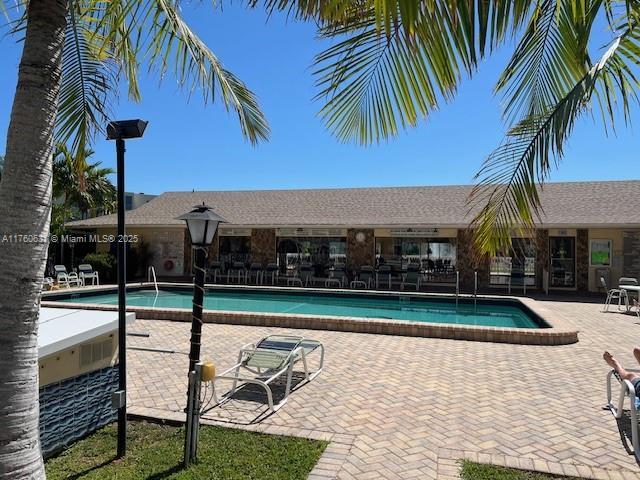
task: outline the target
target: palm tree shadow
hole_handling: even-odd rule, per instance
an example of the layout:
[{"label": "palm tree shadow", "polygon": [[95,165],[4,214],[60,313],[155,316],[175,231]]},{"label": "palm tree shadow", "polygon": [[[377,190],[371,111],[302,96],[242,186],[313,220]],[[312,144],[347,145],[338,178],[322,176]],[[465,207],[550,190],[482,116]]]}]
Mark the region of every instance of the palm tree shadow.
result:
[{"label": "palm tree shadow", "polygon": [[183,469],[184,465],[181,463],[178,464],[173,466],[161,472],[156,473],[148,477],[147,476],[147,480],[159,480],[167,478]]},{"label": "palm tree shadow", "polygon": [[98,464],[92,466],[80,472],[74,474],[66,478],[66,480],[76,480],[83,477],[93,471],[101,468],[106,466],[111,463],[117,460],[117,456],[114,456]]}]

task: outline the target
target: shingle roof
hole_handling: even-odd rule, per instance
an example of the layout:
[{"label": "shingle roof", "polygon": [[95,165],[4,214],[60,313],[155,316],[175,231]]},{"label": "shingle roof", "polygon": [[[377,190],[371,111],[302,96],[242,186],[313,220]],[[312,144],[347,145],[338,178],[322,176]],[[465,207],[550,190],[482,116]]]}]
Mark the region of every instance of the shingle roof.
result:
[{"label": "shingle roof", "polygon": [[[126,222],[128,226],[184,225],[174,218],[190,210],[195,205],[204,202],[233,226],[380,226],[411,226],[464,227],[471,221],[466,200],[473,186],[427,186],[416,187],[280,190],[167,192],[134,210],[126,212]],[[640,181],[607,181],[603,182],[579,182],[549,183],[544,186],[541,196],[545,213],[542,219],[543,224],[549,226],[640,226]],[[116,215],[107,215],[69,223],[75,227],[116,226]]]}]

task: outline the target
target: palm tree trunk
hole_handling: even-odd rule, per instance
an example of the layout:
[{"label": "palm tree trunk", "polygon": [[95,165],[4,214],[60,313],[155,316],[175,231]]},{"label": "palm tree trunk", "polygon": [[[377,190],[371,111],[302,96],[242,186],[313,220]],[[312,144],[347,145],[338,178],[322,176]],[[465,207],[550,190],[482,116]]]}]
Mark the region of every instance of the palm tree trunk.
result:
[{"label": "palm tree trunk", "polygon": [[[0,187],[0,457],[0,477],[15,479],[45,478],[39,438],[38,368],[37,330],[40,294],[47,253],[52,191],[52,157],[54,125],[61,74],[61,61],[66,19],[67,5],[65,0],[30,0],[27,9],[27,25],[17,84],[7,137],[5,169]],[[45,241],[23,241],[18,237],[8,237],[14,235],[41,235]]]}]

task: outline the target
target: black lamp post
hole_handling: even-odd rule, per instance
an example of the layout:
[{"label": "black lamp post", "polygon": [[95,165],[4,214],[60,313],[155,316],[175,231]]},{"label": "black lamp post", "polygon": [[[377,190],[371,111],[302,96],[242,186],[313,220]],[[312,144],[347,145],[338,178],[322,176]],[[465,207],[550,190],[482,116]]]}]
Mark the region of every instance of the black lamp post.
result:
[{"label": "black lamp post", "polygon": [[118,292],[118,338],[119,360],[119,390],[113,394],[113,404],[118,410],[118,428],[117,457],[123,457],[126,452],[126,424],[127,420],[126,405],[126,287],[125,212],[124,191],[125,193],[124,168],[125,139],[141,138],[149,122],[137,119],[135,120],[114,121],[107,124],[107,140],[116,140],[117,162],[117,268]]},{"label": "black lamp post", "polygon": [[201,335],[205,272],[206,250],[212,243],[219,224],[226,221],[214,212],[208,206],[204,204],[195,207],[191,212],[182,215],[176,218],[186,222],[189,232],[192,245],[195,250],[195,273],[192,318],[189,372],[194,370],[195,364],[199,362],[200,358]]},{"label": "black lamp post", "polygon": [[196,374],[196,365],[200,360],[203,301],[204,297],[205,265],[207,248],[211,245],[219,224],[226,221],[204,204],[195,207],[191,212],[182,215],[176,218],[186,222],[190,235],[192,246],[195,250],[195,271],[192,318],[188,375],[189,385],[186,411],[187,415],[186,422],[184,456],[185,467],[189,465],[190,461],[196,457],[198,437],[199,409],[197,401],[198,397],[198,380]]}]

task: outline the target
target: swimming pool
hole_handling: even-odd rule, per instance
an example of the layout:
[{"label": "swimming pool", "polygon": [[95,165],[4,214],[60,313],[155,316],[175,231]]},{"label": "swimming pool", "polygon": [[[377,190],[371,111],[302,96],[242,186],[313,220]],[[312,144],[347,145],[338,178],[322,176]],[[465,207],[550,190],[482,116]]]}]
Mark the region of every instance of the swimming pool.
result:
[{"label": "swimming pool", "polygon": [[[204,309],[212,311],[241,312],[345,317],[425,323],[524,329],[536,329],[549,328],[549,325],[519,302],[512,300],[468,300],[456,302],[455,299],[426,297],[415,295],[390,295],[335,293],[272,290],[268,291],[244,289],[207,289],[204,301]],[[191,309],[192,291],[187,289],[168,289],[157,292],[146,290],[135,290],[127,292],[127,305],[131,307],[143,307]],[[117,295],[114,291],[47,296],[46,299],[65,303],[111,305],[117,305]]]}]

